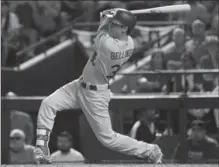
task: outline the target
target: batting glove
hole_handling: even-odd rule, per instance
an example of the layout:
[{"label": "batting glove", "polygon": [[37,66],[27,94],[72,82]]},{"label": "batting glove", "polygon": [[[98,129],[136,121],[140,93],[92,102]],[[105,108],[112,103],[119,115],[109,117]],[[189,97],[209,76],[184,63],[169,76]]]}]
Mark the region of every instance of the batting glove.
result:
[{"label": "batting glove", "polygon": [[51,160],[50,156],[45,155],[42,148],[39,147],[35,147],[34,151],[35,161],[37,164],[51,164]]},{"label": "batting glove", "polygon": [[105,10],[102,12],[100,12],[100,19],[107,17],[108,18],[113,18],[115,15],[117,11],[115,10],[111,9],[109,10]]},{"label": "batting glove", "polygon": [[35,159],[37,164],[49,164],[51,163],[50,152],[48,145],[50,133],[51,132],[46,129],[37,129],[37,134],[36,147],[34,151]]},{"label": "batting glove", "polygon": [[118,10],[122,10],[127,11],[126,9],[120,8],[115,8],[111,9],[105,10],[102,12],[100,12],[100,16],[101,20],[103,17],[112,18],[115,16]]},{"label": "batting glove", "polygon": [[163,153],[162,154],[161,150],[158,145],[154,144],[149,144],[149,147],[151,147],[149,150],[148,159],[149,157],[149,162],[151,163],[158,164],[162,163]]}]

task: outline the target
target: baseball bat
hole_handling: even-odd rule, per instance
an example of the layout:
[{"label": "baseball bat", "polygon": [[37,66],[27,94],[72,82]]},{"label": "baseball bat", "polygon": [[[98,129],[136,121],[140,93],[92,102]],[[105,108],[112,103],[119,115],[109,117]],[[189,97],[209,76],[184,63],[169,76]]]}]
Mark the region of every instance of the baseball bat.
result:
[{"label": "baseball bat", "polygon": [[191,11],[191,6],[188,4],[183,4],[179,5],[173,5],[158,7],[147,9],[132,10],[130,11],[134,14],[138,14],[153,13],[151,14],[156,13],[154,14],[159,13],[171,13],[186,12]]}]

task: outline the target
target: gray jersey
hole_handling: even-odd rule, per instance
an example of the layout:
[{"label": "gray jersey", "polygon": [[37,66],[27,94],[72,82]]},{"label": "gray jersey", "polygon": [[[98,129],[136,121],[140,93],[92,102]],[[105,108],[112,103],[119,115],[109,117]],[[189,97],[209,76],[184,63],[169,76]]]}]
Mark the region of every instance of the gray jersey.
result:
[{"label": "gray jersey", "polygon": [[102,31],[100,31],[97,36],[95,40],[94,47],[94,51],[95,49],[94,55],[90,58],[85,67],[82,74],[84,81],[94,84],[105,84],[109,82],[109,81],[116,73],[120,68],[122,64],[123,64],[129,59],[133,52],[134,48],[134,43],[133,39],[129,36],[127,41],[122,41],[114,38],[110,36],[106,32]]}]

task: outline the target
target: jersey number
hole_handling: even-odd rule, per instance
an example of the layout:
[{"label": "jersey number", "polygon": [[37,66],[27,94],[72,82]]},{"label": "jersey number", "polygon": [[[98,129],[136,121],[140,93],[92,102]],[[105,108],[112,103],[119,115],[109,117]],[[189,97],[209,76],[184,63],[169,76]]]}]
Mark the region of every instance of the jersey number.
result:
[{"label": "jersey number", "polygon": [[[111,65],[112,71],[112,75],[107,76],[108,79],[113,78],[118,71],[120,70],[121,66],[119,65],[113,65],[112,67]],[[95,51],[90,60],[92,64],[92,66],[95,66],[96,64],[95,60],[96,60],[97,55]]]},{"label": "jersey number", "polygon": [[112,70],[112,75],[106,77],[109,79],[114,77],[116,73],[120,70],[121,66],[119,65],[115,65],[111,66],[111,67],[113,71]]}]

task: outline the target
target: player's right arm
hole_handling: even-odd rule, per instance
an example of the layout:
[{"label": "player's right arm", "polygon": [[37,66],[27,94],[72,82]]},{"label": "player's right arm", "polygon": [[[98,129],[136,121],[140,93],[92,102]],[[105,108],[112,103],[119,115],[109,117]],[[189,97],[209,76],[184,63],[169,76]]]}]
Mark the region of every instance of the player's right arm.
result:
[{"label": "player's right arm", "polygon": [[112,10],[106,10],[100,13],[100,24],[97,31],[97,37],[102,35],[103,34],[107,34],[109,33],[108,29],[108,25],[111,18],[109,16],[110,12],[112,16]]},{"label": "player's right arm", "polygon": [[97,35],[99,35],[107,33],[107,34],[109,33],[108,28],[108,26],[110,19],[114,17],[116,13],[119,9],[120,8],[115,8],[111,9],[105,10],[100,13],[100,23],[97,33]]},{"label": "player's right arm", "polygon": [[108,31],[108,27],[109,19],[111,18],[104,17],[100,20],[100,24],[98,29],[97,34],[101,32],[103,32],[107,33]]}]

